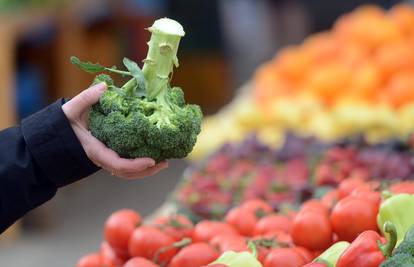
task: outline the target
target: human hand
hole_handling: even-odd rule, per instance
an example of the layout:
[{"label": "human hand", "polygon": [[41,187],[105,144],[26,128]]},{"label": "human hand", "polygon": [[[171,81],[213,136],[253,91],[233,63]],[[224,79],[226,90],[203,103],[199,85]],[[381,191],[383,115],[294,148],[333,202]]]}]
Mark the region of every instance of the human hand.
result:
[{"label": "human hand", "polygon": [[162,162],[156,165],[154,160],[149,158],[127,159],[122,158],[115,152],[107,147],[90,133],[87,126],[89,108],[96,103],[107,88],[105,83],[100,83],[85,90],[63,105],[62,108],[72,127],[84,150],[90,160],[100,167],[119,177],[130,179],[135,179],[153,175],[168,167],[168,162]]}]

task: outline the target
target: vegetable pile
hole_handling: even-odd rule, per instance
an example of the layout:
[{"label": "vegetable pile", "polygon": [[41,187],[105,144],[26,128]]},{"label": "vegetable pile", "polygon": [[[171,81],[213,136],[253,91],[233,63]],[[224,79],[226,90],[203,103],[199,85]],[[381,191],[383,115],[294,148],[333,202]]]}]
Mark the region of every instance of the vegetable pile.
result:
[{"label": "vegetable pile", "polygon": [[240,143],[231,143],[227,144],[202,162],[189,167],[183,176],[183,180],[178,186],[173,198],[178,205],[180,211],[188,215],[192,220],[209,219],[221,219],[228,210],[239,203],[249,199],[259,198],[267,201],[275,211],[282,210],[287,206],[296,206],[313,196],[317,196],[336,186],[344,180],[350,178],[356,178],[364,180],[374,179],[386,184],[392,181],[414,179],[414,164],[410,141],[392,140],[379,144],[371,145],[365,141],[363,137],[357,136],[333,143],[327,143],[314,138],[303,138],[289,133],[281,149],[273,149],[263,144],[253,135]]},{"label": "vegetable pile", "polygon": [[410,5],[400,4],[387,11],[375,6],[364,6],[339,18],[332,30],[312,35],[305,39],[302,44],[288,47],[277,53],[274,58],[257,69],[247,90],[234,100],[233,103],[214,116],[208,117],[203,124],[203,129],[199,141],[191,155],[192,159],[199,159],[217,148],[227,141],[239,141],[252,131],[258,132],[261,139],[272,145],[279,145],[286,130],[290,130],[302,135],[314,135],[327,140],[333,140],[362,132],[370,142],[377,142],[392,137],[403,137],[414,130],[414,123],[412,119],[414,112],[414,49],[414,9]]},{"label": "vegetable pile", "polygon": [[162,215],[147,223],[143,223],[140,214],[133,210],[127,209],[114,212],[107,220],[104,227],[104,240],[99,251],[85,256],[79,260],[77,267],[214,267],[300,267],[305,266],[346,267],[413,266],[414,230],[414,182],[393,182],[386,186],[376,181],[368,181],[355,178],[343,181],[319,198],[313,198],[306,201],[297,209],[292,208],[277,212],[265,201],[258,199],[247,200],[231,209],[222,220],[202,220],[194,224],[186,216],[178,214]]},{"label": "vegetable pile", "polygon": [[177,51],[181,37],[184,36],[184,30],[178,22],[165,18],[157,20],[148,30],[153,34],[148,44],[149,48],[142,71],[135,62],[125,58],[123,62],[128,71],[119,70],[115,67],[109,68],[89,62],[81,62],[77,57],[72,57],[71,62],[83,70],[92,73],[109,72],[133,77],[121,87],[117,87],[111,77],[106,74],[100,74],[95,78],[94,83],[106,82],[108,90],[104,93],[97,104],[93,106],[89,115],[89,127],[92,134],[116,152],[122,157],[129,158],[149,157],[158,162],[166,159],[186,157],[192,150],[200,130],[202,114],[199,106],[185,104],[184,93],[180,87],[170,87],[170,81],[174,66],[178,67]]}]

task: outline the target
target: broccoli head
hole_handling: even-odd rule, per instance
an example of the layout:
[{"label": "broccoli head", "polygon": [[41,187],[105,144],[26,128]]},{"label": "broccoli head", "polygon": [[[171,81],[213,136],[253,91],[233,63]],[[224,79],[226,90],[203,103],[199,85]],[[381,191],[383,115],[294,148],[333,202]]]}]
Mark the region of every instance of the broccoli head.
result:
[{"label": "broccoli head", "polygon": [[411,254],[403,253],[402,254],[398,254],[389,258],[379,266],[382,267],[397,267],[395,266],[402,267],[414,267],[414,259]]},{"label": "broccoli head", "polygon": [[125,58],[123,63],[129,71],[122,71],[115,68],[107,68],[100,65],[87,62],[82,62],[76,58],[72,58],[72,62],[88,72],[101,72],[105,71],[133,77],[121,87],[116,87],[110,75],[102,74],[96,76],[94,83],[106,82],[108,88],[102,96],[99,102],[92,107],[89,116],[89,127],[92,134],[116,152],[122,157],[129,158],[149,157],[158,162],[169,158],[183,158],[191,152],[197,140],[203,115],[199,106],[185,103],[183,90],[178,87],[170,87],[170,81],[173,67],[178,65],[176,54],[180,38],[185,34],[181,25],[171,19],[160,19],[155,22],[153,26],[149,28],[152,34],[149,44],[149,50],[142,71],[135,62]]}]

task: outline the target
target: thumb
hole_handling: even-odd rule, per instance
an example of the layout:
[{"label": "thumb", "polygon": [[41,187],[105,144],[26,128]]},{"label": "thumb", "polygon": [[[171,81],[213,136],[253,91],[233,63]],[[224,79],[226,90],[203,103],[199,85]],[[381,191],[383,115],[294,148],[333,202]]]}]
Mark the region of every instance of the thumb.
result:
[{"label": "thumb", "polygon": [[64,105],[70,110],[75,111],[81,113],[85,111],[91,107],[91,106],[99,101],[99,99],[104,92],[107,88],[106,84],[102,82],[102,83],[97,84],[83,91],[68,102]]}]

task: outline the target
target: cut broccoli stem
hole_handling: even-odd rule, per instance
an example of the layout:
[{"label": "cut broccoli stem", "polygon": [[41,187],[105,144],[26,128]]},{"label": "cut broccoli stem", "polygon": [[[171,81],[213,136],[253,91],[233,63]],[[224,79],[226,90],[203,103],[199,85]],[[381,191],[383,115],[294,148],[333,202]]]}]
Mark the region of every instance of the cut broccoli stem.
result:
[{"label": "cut broccoli stem", "polygon": [[166,18],[161,18],[163,19],[156,20],[152,26],[148,30],[152,33],[151,38],[148,44],[149,47],[147,56],[144,61],[143,72],[145,78],[147,82],[147,99],[151,100],[155,99],[160,92],[168,88],[170,76],[174,66],[178,67],[179,63],[178,64],[177,52],[180,40],[185,34],[182,26],[176,21]]}]

